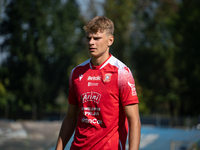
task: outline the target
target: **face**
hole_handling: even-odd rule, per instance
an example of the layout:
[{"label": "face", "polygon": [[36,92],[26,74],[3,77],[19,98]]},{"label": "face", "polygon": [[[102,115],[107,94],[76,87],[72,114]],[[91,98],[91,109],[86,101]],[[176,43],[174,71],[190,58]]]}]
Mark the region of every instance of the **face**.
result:
[{"label": "face", "polygon": [[95,32],[88,32],[87,35],[87,44],[89,51],[90,54],[92,58],[99,57],[104,57],[108,55],[109,55],[109,47],[112,45],[114,38],[113,36],[106,33],[105,31],[103,32],[97,31],[99,32],[93,33]]}]

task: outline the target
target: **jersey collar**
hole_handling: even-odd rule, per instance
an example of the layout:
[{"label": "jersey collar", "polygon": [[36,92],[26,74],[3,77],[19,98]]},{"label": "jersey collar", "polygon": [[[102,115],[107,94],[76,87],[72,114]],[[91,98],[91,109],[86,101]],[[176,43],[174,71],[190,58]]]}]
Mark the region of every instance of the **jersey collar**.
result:
[{"label": "jersey collar", "polygon": [[102,69],[106,64],[107,66],[108,61],[112,56],[112,54],[108,54],[110,55],[108,59],[103,63],[101,65],[97,66],[92,65],[91,60],[90,58],[90,63],[89,64],[91,69],[95,70],[99,70]]}]

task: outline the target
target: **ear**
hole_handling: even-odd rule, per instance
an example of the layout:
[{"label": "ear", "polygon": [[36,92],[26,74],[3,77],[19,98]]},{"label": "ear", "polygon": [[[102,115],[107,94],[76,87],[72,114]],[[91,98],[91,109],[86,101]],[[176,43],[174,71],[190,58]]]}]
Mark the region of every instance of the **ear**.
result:
[{"label": "ear", "polygon": [[114,40],[114,36],[112,35],[110,35],[108,41],[109,39],[108,44],[109,47],[113,44]]}]

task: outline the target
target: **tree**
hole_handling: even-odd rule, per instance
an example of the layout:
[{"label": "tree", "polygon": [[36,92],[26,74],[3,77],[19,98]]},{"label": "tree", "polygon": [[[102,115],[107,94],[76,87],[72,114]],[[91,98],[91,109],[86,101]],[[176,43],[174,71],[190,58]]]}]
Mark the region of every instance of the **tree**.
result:
[{"label": "tree", "polygon": [[140,92],[142,96],[140,100],[145,102],[146,106],[150,113],[169,114],[173,116],[178,113],[177,105],[180,99],[177,91],[179,87],[179,81],[176,75],[175,59],[177,48],[173,41],[171,32],[170,31],[170,26],[173,22],[173,18],[176,14],[177,9],[178,5],[172,0],[163,0],[159,1],[147,1],[150,3],[139,3],[135,14],[136,21],[136,29],[133,33],[133,45],[132,62],[134,65],[136,72],[136,77],[139,83],[142,88]]},{"label": "tree", "polygon": [[178,3],[173,0],[162,0],[158,1],[149,1],[148,5],[144,6],[145,3],[138,3],[135,18],[137,19],[136,28],[132,35],[134,43],[132,48],[136,51],[132,52],[133,64],[135,64],[136,76],[141,86],[141,101],[145,101],[148,107],[145,107],[152,113],[166,114],[183,116],[190,115],[199,115],[199,111],[198,107],[200,103],[198,99],[199,95],[199,63],[200,65],[199,57],[200,55],[199,50],[200,46],[198,41],[200,33],[199,27],[200,23],[198,18],[200,17],[199,6],[200,5],[198,1],[193,1],[185,0],[180,3]]},{"label": "tree", "polygon": [[105,15],[113,21],[115,25],[115,35],[114,33],[115,39],[113,46],[112,44],[111,50],[114,55],[118,58],[124,62],[129,66],[130,64],[131,40],[130,41],[131,36],[131,33],[133,29],[132,24],[133,20],[134,2],[133,0],[107,0],[104,5],[105,13]]},{"label": "tree", "polygon": [[176,65],[176,74],[178,78],[180,81],[180,85],[178,91],[181,100],[180,102],[180,106],[179,113],[181,116],[192,115],[198,116],[199,114],[199,106],[200,104],[199,99],[200,95],[199,93],[200,89],[199,84],[200,86],[200,77],[199,79],[200,71],[200,50],[199,52],[200,46],[199,40],[200,38],[200,19],[199,21],[200,15],[200,11],[199,9],[200,5],[199,1],[193,0],[192,1],[188,0],[183,0],[182,3],[178,12],[178,16],[174,19],[175,21],[173,25],[174,26],[174,30],[172,30],[174,40],[179,49],[178,50],[176,54],[175,67]]},{"label": "tree", "polygon": [[[41,117],[42,112],[44,112],[47,106],[55,107],[55,99],[63,88],[65,92],[68,85],[68,78],[69,76],[68,69],[73,63],[72,58],[77,51],[80,31],[78,32],[81,23],[78,21],[79,17],[79,11],[76,2],[73,0],[69,0],[64,3],[60,3],[60,1],[42,1],[38,0],[18,1],[12,0],[6,8],[7,18],[3,20],[0,26],[0,33],[6,37],[5,41],[1,46],[1,50],[9,52],[9,56],[2,66],[1,73],[2,82],[8,93],[13,93],[14,97],[10,106],[12,111],[12,117],[17,119],[17,110],[29,110],[33,109],[33,111],[37,112],[37,118]],[[5,85],[5,80],[9,80],[9,84]]]}]

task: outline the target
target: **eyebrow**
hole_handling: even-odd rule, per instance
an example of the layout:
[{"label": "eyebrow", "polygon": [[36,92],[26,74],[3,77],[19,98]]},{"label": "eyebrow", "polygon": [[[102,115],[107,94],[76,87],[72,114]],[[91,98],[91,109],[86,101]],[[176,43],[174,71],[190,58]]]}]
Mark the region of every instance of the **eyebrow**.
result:
[{"label": "eyebrow", "polygon": [[87,39],[92,39],[90,38],[97,39],[101,39],[103,37],[99,36],[93,36],[89,37],[91,36],[86,36]]}]

